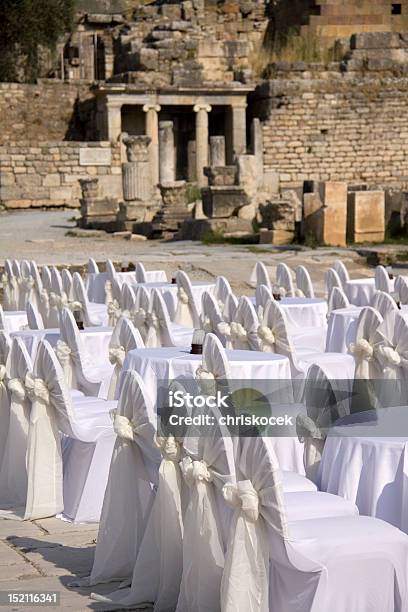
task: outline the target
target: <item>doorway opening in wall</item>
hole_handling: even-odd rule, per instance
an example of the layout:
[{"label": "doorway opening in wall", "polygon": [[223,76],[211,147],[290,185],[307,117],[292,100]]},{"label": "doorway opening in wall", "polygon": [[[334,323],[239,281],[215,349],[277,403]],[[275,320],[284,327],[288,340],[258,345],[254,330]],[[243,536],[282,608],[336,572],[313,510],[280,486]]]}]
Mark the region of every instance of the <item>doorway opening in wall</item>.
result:
[{"label": "doorway opening in wall", "polygon": [[228,165],[228,161],[232,156],[232,143],[231,122],[231,118],[229,117],[228,108],[225,106],[214,105],[209,116],[209,137],[214,136],[223,136],[225,139],[226,162]]},{"label": "doorway opening in wall", "polygon": [[401,15],[402,13],[402,4],[400,3],[393,3],[392,6],[392,15]]},{"label": "doorway opening in wall", "polygon": [[[195,141],[195,115],[192,106],[162,106],[162,109],[159,114],[159,121],[172,121],[173,123],[175,164],[176,180],[189,180],[189,173],[191,176],[192,168],[189,168],[189,142]],[[194,165],[190,156],[190,166]]]}]

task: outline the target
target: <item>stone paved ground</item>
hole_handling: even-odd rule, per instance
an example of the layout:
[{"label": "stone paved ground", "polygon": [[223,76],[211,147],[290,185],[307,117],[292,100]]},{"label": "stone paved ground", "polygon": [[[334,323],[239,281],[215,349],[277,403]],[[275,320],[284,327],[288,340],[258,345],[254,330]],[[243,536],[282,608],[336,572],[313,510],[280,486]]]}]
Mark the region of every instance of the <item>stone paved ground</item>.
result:
[{"label": "stone paved ground", "polygon": [[[0,519],[0,591],[58,591],[60,595],[60,607],[49,606],[41,608],[48,610],[68,610],[72,611],[91,610],[109,610],[118,609],[106,604],[98,603],[89,598],[90,592],[106,593],[115,589],[118,583],[89,588],[73,588],[66,585],[73,581],[74,576],[88,576],[91,569],[98,526],[89,524],[74,525],[55,518],[50,518],[31,522],[15,521]],[[25,606],[9,606],[2,608],[12,611],[23,611],[39,609],[39,607]]]},{"label": "stone paved ground", "polygon": [[[247,282],[256,259],[261,259],[272,269],[281,260],[293,266],[303,262],[310,270],[313,281],[317,283],[319,290],[323,292],[324,272],[339,255],[344,259],[354,277],[373,274],[373,269],[368,268],[364,260],[351,250],[331,248],[299,251],[293,250],[279,250],[262,247],[206,245],[188,242],[136,242],[108,237],[88,238],[69,237],[64,234],[73,227],[72,212],[56,212],[28,211],[9,214],[0,214],[0,266],[6,258],[35,258],[39,264],[49,263],[72,265],[85,264],[90,254],[98,261],[104,261],[108,256],[118,263],[124,260],[143,261],[148,269],[163,268],[170,276],[179,267],[183,267],[194,278],[210,278],[223,273],[231,282],[236,293],[249,293],[253,291]],[[0,590],[57,590],[61,592],[61,605],[64,610],[107,610],[111,607],[93,602],[89,597],[90,589],[74,589],[66,587],[74,575],[85,576],[91,569],[97,527],[92,525],[72,525],[53,518],[27,523],[14,521],[0,520]],[[94,590],[107,593],[113,587],[109,585]],[[31,608],[12,607],[11,610],[26,610]]]},{"label": "stone paved ground", "polygon": [[354,250],[334,248],[291,250],[259,246],[206,245],[186,241],[180,242],[167,242],[159,241],[139,242],[110,237],[106,234],[102,237],[80,237],[66,236],[67,232],[75,227],[75,223],[72,219],[75,211],[23,211],[19,212],[0,214],[0,266],[6,257],[25,258],[34,258],[38,263],[76,265],[86,263],[89,256],[93,256],[99,263],[109,257],[116,262],[141,260],[148,269],[160,268],[166,270],[170,276],[178,267],[182,267],[194,278],[210,278],[222,273],[229,278],[235,291],[239,293],[246,293],[251,289],[247,284],[251,271],[256,260],[261,259],[272,269],[281,260],[292,266],[302,263],[309,267],[314,282],[323,291],[324,272],[334,260],[341,255],[354,277],[373,274],[373,269],[368,269],[365,258],[359,257]]}]

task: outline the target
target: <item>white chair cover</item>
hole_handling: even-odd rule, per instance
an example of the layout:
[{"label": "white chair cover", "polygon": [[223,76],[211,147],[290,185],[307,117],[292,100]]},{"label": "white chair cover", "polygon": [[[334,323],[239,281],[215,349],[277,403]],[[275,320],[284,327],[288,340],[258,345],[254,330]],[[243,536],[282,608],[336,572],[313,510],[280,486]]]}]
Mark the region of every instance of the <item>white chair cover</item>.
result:
[{"label": "white chair cover", "polygon": [[392,283],[386,270],[384,266],[378,265],[375,270],[375,286],[376,290],[385,292],[386,293],[392,293]]},{"label": "white chair cover", "polygon": [[314,298],[315,296],[313,285],[309,272],[305,266],[300,265],[295,268],[296,282],[297,288],[302,295],[307,298]]},{"label": "white chair cover", "polygon": [[133,288],[129,284],[125,283],[122,286],[121,291],[120,302],[121,316],[133,319],[136,302],[135,294]]},{"label": "white chair cover", "polygon": [[230,322],[233,321],[238,307],[238,300],[236,296],[231,293],[227,297],[225,305],[222,314],[223,317],[226,322]]},{"label": "white chair cover", "polygon": [[144,266],[142,263],[138,262],[135,267],[135,269],[136,279],[137,283],[146,283],[147,281],[146,271]]},{"label": "white chair cover", "polygon": [[122,313],[120,303],[121,303],[122,293],[121,286],[116,276],[111,279],[106,283],[110,283],[109,290],[110,300],[107,301],[108,323],[109,326],[114,327],[116,324]]},{"label": "white chair cover", "polygon": [[385,407],[401,405],[408,405],[408,323],[398,310],[387,314],[382,323],[378,326],[375,336],[375,354],[382,370],[382,377],[384,384],[379,390],[381,393],[379,400],[381,406]]},{"label": "white chair cover", "polygon": [[287,356],[292,360],[294,351],[294,348],[289,335],[284,313],[276,300],[270,300],[267,304],[264,311],[262,322],[257,331],[260,342],[260,349],[264,352],[270,352],[280,354]]},{"label": "white chair cover", "polygon": [[37,330],[44,329],[44,324],[41,315],[34,304],[30,301],[28,301],[26,310],[27,316],[28,325],[30,329]]},{"label": "white chair cover", "polygon": [[408,277],[399,275],[395,280],[394,289],[395,293],[398,295],[400,303],[404,305],[408,304]]},{"label": "white chair cover", "polygon": [[[221,340],[223,337],[222,326],[223,320],[218,303],[215,298],[208,292],[204,292],[201,299],[202,303],[201,328],[207,333],[215,333]],[[220,324],[222,328],[219,328]]]},{"label": "white chair cover", "polygon": [[19,288],[18,310],[25,310],[28,300],[32,299],[35,283],[34,279],[31,273],[31,267],[29,261],[23,260],[21,267],[21,274],[17,281]]},{"label": "white chair cover", "polygon": [[326,287],[327,295],[330,296],[333,289],[336,287],[342,290],[343,290],[343,286],[340,278],[335,269],[329,268],[326,274]]},{"label": "white chair cover", "polygon": [[398,307],[395,301],[390,294],[383,291],[377,290],[374,294],[370,302],[370,306],[378,311],[384,319],[390,312],[398,311]]},{"label": "white chair cover", "polygon": [[272,286],[269,275],[267,271],[266,266],[261,262],[257,262],[255,266],[256,281],[256,285],[263,285],[267,286],[270,290],[272,290]]},{"label": "white chair cover", "polygon": [[336,260],[334,264],[334,269],[337,273],[342,283],[343,289],[345,289],[346,284],[350,279],[350,277],[347,269],[344,263],[340,260]]},{"label": "white chair cover", "polygon": [[6,382],[7,380],[7,370],[6,366],[8,357],[11,347],[11,341],[9,336],[5,331],[0,329],[0,424],[1,422],[0,431],[0,466],[1,463],[6,443],[9,424],[10,404],[10,398]]},{"label": "white chair cover", "polygon": [[224,561],[225,547],[222,524],[217,501],[224,486],[228,483],[235,483],[235,470],[232,441],[228,434],[221,426],[217,409],[212,409],[207,412],[214,417],[215,425],[210,426],[203,436],[194,437],[187,434],[183,443],[185,455],[180,465],[184,478],[190,490],[190,498],[184,520],[183,557],[183,568],[177,612],[198,612],[202,610],[214,611],[220,609],[220,591]]},{"label": "white chair cover", "polygon": [[88,259],[88,273],[91,274],[95,274],[99,273],[99,268],[94,258],[92,258],[92,257]]},{"label": "white chair cover", "polygon": [[383,321],[383,317],[378,311],[371,307],[364,307],[360,312],[356,330],[356,341],[349,346],[350,353],[354,356],[356,362],[355,379],[369,380],[373,378],[380,378],[382,370],[376,357],[375,352],[375,344],[378,339],[376,335],[377,329]]},{"label": "white chair cover", "polygon": [[334,310],[345,308],[350,308],[350,303],[346,295],[342,289],[335,286],[331,291],[329,295],[328,304],[328,316]]},{"label": "white chair cover", "polygon": [[16,277],[19,277],[21,273],[21,270],[19,261],[15,259],[14,258],[11,262],[13,272]]},{"label": "white chair cover", "polygon": [[98,320],[91,315],[89,303],[86,290],[82,278],[76,271],[73,275],[73,286],[74,302],[70,306],[73,311],[77,310],[81,310],[83,315],[83,322],[85,327],[99,326],[104,323],[100,320]]},{"label": "white chair cover", "polygon": [[151,294],[151,302],[149,311],[146,318],[148,326],[148,330],[145,343],[147,347],[151,347],[151,348],[163,346],[164,347],[176,346],[171,330],[171,324],[167,308],[162,295],[158,290],[154,289]]},{"label": "white chair cover", "polygon": [[109,259],[107,259],[106,264],[106,272],[108,276],[108,279],[112,281],[116,276],[116,271],[114,266],[111,260]]},{"label": "white chair cover", "polygon": [[73,314],[69,309],[65,308],[61,313],[60,320],[60,338],[57,343],[55,351],[64,373],[65,382],[69,388],[76,389],[84,393],[85,395],[97,397],[100,389],[103,378],[109,380],[112,373],[112,368],[107,364],[107,368],[98,368],[91,366],[89,358],[86,352],[76,323]]},{"label": "white chair cover", "polygon": [[178,324],[188,327],[196,328],[200,327],[200,309],[197,305],[194,296],[191,283],[189,278],[185,272],[179,270],[176,274],[176,279],[178,290],[177,295],[178,301],[174,321]]},{"label": "white chair cover", "polygon": [[267,304],[269,301],[274,299],[271,290],[265,285],[258,285],[256,288],[255,297],[255,301],[257,310],[258,318],[261,320]]},{"label": "white chair cover", "polygon": [[41,307],[41,297],[43,286],[42,280],[36,263],[33,259],[30,263],[31,276],[33,277],[34,281],[34,289],[32,295],[32,301],[36,306],[39,311]]},{"label": "white chair cover", "polygon": [[62,285],[63,290],[69,302],[73,300],[73,281],[71,272],[68,269],[64,268],[61,273]]},{"label": "white chair cover", "polygon": [[[14,293],[14,288],[12,279],[14,278],[11,262],[5,259],[4,272],[1,277],[3,288],[3,305],[5,310],[16,310],[18,305],[17,305]],[[15,285],[17,285],[16,279],[14,279]]]},{"label": "white chair cover", "polygon": [[218,276],[216,279],[214,294],[215,298],[217,301],[220,311],[222,311],[225,305],[228,296],[233,293],[229,282],[225,276]]},{"label": "white chair cover", "polygon": [[255,309],[248,297],[242,296],[239,300],[238,307],[234,319],[229,325],[229,329],[225,327],[225,337],[226,343],[230,343],[234,349],[253,350],[260,350],[260,341],[257,333],[259,322]]},{"label": "white chair cover", "polygon": [[132,575],[138,553],[154,497],[153,487],[158,485],[158,470],[160,462],[160,453],[154,442],[156,419],[154,408],[149,401],[144,383],[139,374],[133,371],[124,372],[120,397],[117,409],[114,413],[114,429],[117,435],[110,466],[109,475],[103,505],[93,567],[90,577],[79,581],[80,585],[94,585],[98,583],[129,579]]},{"label": "white chair cover", "polygon": [[135,326],[141,334],[143,340],[146,341],[148,329],[147,315],[148,315],[150,304],[150,296],[148,290],[144,287],[140,286],[136,288],[135,295],[135,307],[132,319]]},{"label": "white chair cover", "polygon": [[209,332],[205,337],[203,346],[202,363],[198,368],[196,372],[196,378],[203,390],[204,391],[211,390],[210,393],[214,391],[214,386],[218,383],[224,383],[231,378],[230,366],[226,355],[225,350],[217,336]]},{"label": "white chair cover", "polygon": [[306,476],[314,482],[318,483],[320,463],[327,433],[336,420],[350,414],[352,381],[341,381],[331,380],[318,364],[311,366],[307,375],[304,399],[308,415],[298,415],[296,425],[299,438],[304,444],[304,464]]},{"label": "white chair cover", "polygon": [[3,308],[0,304],[0,330],[5,330],[6,328],[6,324],[5,317],[3,309]]},{"label": "white chair cover", "polygon": [[127,318],[121,317],[118,321],[113,331],[111,339],[109,343],[109,359],[114,368],[110,382],[108,397],[109,400],[117,399],[117,394],[119,379],[127,353],[131,350],[144,348],[145,346],[139,331],[134,326],[132,322]]},{"label": "white chair cover", "polygon": [[7,428],[2,416],[2,431],[6,431],[7,436],[0,472],[0,509],[14,511],[20,508],[24,508],[26,503],[28,478],[27,473],[26,458],[31,404],[27,396],[25,381],[28,372],[32,372],[32,363],[25,346],[20,338],[14,338],[7,358],[7,387],[9,395],[9,420]]},{"label": "white chair cover", "polygon": [[284,294],[288,297],[293,297],[296,295],[294,286],[293,282],[292,273],[290,269],[287,265],[283,263],[278,263],[276,270],[276,281],[279,287],[284,290]]}]

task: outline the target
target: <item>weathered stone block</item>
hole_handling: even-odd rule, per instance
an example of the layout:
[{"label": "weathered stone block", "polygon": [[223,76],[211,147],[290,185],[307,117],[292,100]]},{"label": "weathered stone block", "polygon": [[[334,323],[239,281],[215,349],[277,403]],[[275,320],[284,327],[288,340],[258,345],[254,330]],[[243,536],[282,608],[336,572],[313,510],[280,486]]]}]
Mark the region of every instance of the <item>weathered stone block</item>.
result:
[{"label": "weathered stone block", "polygon": [[339,181],[328,181],[320,184],[319,189],[320,198],[323,204],[323,215],[324,217],[322,242],[327,245],[341,246],[346,244],[347,201],[347,184]]},{"label": "weathered stone block", "polygon": [[348,193],[347,241],[355,243],[362,242],[383,242],[385,231],[385,196],[383,191],[361,191]]},{"label": "weathered stone block", "polygon": [[204,167],[204,175],[208,177],[209,185],[218,187],[223,186],[232,186],[236,184],[237,180],[237,170],[236,166],[226,166],[216,167],[210,166],[212,167]]},{"label": "weathered stone block", "polygon": [[241,155],[237,157],[238,175],[238,182],[250,199],[255,198],[258,188],[257,158],[253,155]]},{"label": "weathered stone block", "polygon": [[249,204],[248,198],[244,191],[241,187],[236,186],[224,187],[213,186],[202,189],[203,208],[205,216],[212,218],[226,218],[231,217],[238,212],[241,207]]},{"label": "weathered stone block", "polygon": [[270,244],[283,245],[292,243],[295,237],[295,233],[292,231],[280,229],[274,230],[260,229],[260,237],[259,244]]}]

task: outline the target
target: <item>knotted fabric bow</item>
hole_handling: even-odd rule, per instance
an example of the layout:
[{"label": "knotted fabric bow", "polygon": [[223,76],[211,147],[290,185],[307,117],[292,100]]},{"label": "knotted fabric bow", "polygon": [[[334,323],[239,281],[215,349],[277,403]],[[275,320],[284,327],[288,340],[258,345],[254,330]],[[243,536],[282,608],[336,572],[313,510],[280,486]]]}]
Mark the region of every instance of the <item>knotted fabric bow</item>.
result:
[{"label": "knotted fabric bow", "polygon": [[176,462],[180,461],[181,455],[181,444],[177,441],[173,435],[166,437],[161,437],[156,434],[154,439],[155,445],[159,448],[161,453],[164,460]]},{"label": "knotted fabric bow", "polygon": [[203,483],[208,483],[212,481],[212,476],[210,471],[205,461],[203,460],[193,460],[191,457],[187,456],[180,462],[180,467],[184,478],[188,485],[191,486],[194,484]]},{"label": "knotted fabric bow", "polygon": [[58,359],[62,366],[66,365],[70,362],[71,356],[72,351],[68,344],[64,341],[60,339],[59,339],[56,346],[55,351],[56,354]]},{"label": "knotted fabric bow", "polygon": [[35,378],[32,373],[28,372],[25,379],[25,385],[28,396],[33,405],[30,416],[30,422],[35,423],[44,411],[43,409],[49,404],[50,396],[48,388],[45,381],[40,378]]},{"label": "knotted fabric bow", "polygon": [[230,506],[235,509],[239,508],[247,520],[254,523],[258,520],[259,514],[259,499],[258,494],[249,480],[245,480],[238,483],[239,484],[227,483],[223,488],[223,497]]},{"label": "knotted fabric bow", "polygon": [[23,402],[26,398],[26,391],[24,383],[21,379],[17,378],[13,378],[8,380],[7,386],[11,394],[12,402],[19,403]]},{"label": "knotted fabric bow", "polygon": [[184,287],[179,287],[178,289],[177,296],[179,301],[184,304],[188,304],[189,300],[188,294],[186,292],[183,288]]},{"label": "knotted fabric bow", "polygon": [[364,360],[368,361],[372,359],[374,352],[374,348],[364,337],[355,343],[351,343],[349,347],[350,353],[354,355],[356,359],[363,361]]},{"label": "knotted fabric bow", "polygon": [[113,347],[109,349],[109,359],[110,363],[120,365],[118,366],[123,367],[123,364],[126,357],[126,352],[124,347],[122,346],[116,346],[118,347]]},{"label": "knotted fabric bow", "polygon": [[267,326],[263,325],[262,325],[258,327],[257,333],[263,344],[267,345],[269,347],[274,347],[276,340],[275,341],[275,336],[272,330],[272,329]]}]

